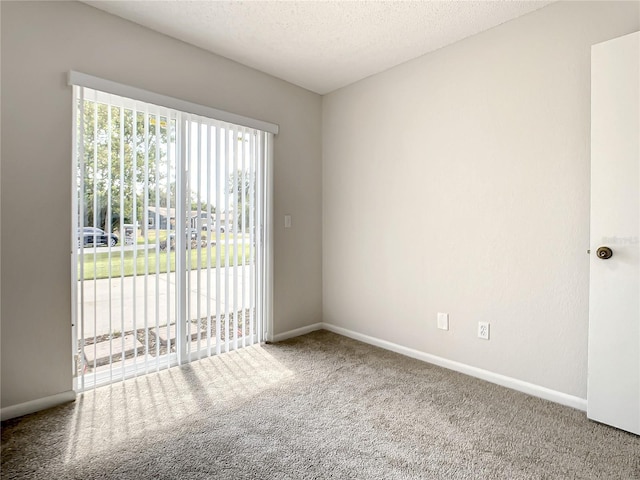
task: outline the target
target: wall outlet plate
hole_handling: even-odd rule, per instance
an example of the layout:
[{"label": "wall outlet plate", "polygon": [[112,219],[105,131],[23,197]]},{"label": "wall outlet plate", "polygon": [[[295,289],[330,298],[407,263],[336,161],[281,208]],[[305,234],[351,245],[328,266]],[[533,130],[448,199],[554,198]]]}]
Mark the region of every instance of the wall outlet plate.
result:
[{"label": "wall outlet plate", "polygon": [[440,311],[437,315],[437,328],[440,329],[445,330],[449,330],[449,315],[446,313],[440,313]]},{"label": "wall outlet plate", "polygon": [[478,322],[478,337],[482,339],[489,340],[490,328],[490,324],[487,322]]}]

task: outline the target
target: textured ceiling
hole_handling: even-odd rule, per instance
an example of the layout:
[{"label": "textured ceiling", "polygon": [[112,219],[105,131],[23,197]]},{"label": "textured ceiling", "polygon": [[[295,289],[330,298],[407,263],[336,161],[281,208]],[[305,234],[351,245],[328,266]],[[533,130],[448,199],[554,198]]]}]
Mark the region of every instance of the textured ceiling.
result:
[{"label": "textured ceiling", "polygon": [[547,1],[231,1],[173,1],[85,1],[92,6],[262,71],[318,93],[324,94],[510,20],[551,3]]}]

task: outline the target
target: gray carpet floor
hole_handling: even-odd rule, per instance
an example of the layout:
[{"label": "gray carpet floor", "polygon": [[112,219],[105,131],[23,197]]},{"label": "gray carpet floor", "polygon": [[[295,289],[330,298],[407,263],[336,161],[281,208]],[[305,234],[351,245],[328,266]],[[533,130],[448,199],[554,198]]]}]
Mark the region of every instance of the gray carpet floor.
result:
[{"label": "gray carpet floor", "polygon": [[317,332],[277,344],[253,347],[105,387],[80,395],[77,402],[2,423],[2,478],[75,479],[534,479],[640,479],[640,437],[587,420],[584,413],[326,332]]}]

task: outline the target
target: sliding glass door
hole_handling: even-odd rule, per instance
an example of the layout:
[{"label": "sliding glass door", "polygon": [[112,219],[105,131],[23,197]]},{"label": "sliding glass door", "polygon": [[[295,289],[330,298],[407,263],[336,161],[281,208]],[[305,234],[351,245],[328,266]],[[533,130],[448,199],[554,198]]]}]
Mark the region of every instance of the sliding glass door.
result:
[{"label": "sliding glass door", "polygon": [[266,155],[270,134],[261,131],[74,85],[75,107],[73,234],[74,351],[76,387],[78,391],[250,345],[263,339],[266,289],[264,228],[267,211],[267,186]]}]

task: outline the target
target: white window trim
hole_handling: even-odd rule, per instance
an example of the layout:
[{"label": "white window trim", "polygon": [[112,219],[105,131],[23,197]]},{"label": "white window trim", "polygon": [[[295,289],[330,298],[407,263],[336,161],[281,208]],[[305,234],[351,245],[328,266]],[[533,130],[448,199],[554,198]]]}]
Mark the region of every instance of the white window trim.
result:
[{"label": "white window trim", "polygon": [[194,103],[127,85],[71,70],[68,74],[68,85],[74,85],[91,88],[91,89],[113,94],[123,97],[135,99],[148,103],[180,111],[256,129],[277,135],[279,131],[279,125],[272,123],[255,119]]}]

